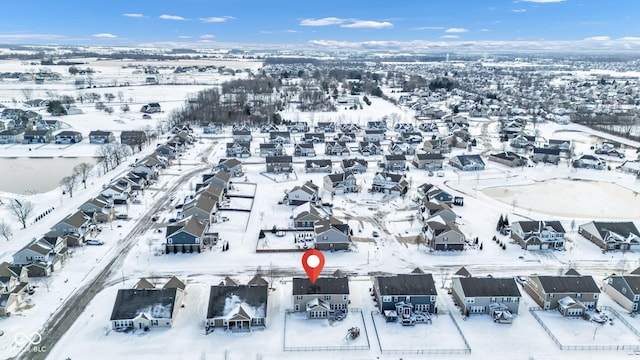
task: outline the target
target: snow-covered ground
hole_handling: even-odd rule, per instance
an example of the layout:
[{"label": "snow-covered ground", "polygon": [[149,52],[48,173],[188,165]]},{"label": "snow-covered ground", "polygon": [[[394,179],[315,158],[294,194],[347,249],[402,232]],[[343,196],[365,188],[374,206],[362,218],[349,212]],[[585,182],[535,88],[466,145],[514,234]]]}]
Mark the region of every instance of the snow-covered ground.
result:
[{"label": "snow-covered ground", "polygon": [[[455,332],[447,338],[454,322],[443,312],[450,311],[471,349],[470,359],[555,358],[583,358],[586,353],[561,351],[527,310],[534,302],[524,293],[519,314],[511,325],[494,324],[489,316],[473,316],[464,321],[446,291],[451,275],[463,264],[475,275],[497,275],[558,274],[572,267],[601,281],[604,276],[640,267],[637,252],[606,254],[572,230],[567,233],[567,251],[524,251],[504,236],[496,236],[507,244],[505,251],[491,240],[500,214],[507,214],[510,221],[527,219],[560,220],[568,231],[573,219],[578,224],[595,219],[638,219],[640,183],[632,176],[614,171],[573,170],[565,164],[513,169],[487,161],[487,170],[477,173],[463,173],[446,166],[443,177],[430,177],[423,171],[412,168],[407,174],[412,187],[405,198],[366,193],[376,170],[374,160],[365,174],[356,176],[363,192],[329,197],[336,217],[349,223],[354,231],[355,251],[346,253],[326,253],[325,276],[340,268],[351,275],[351,307],[362,309],[361,322],[350,322],[352,313],[338,330],[321,321],[288,318],[285,331],[285,310],[292,308],[290,276],[277,278],[269,298],[266,330],[247,333],[203,332],[210,285],[218,284],[227,274],[245,283],[259,270],[273,269],[303,277],[299,253],[256,253],[259,230],[290,226],[293,207],[278,204],[286,191],[309,180],[321,185],[324,174],[306,174],[303,161],[294,163],[295,177],[273,180],[260,174],[264,169],[263,159],[254,156],[243,160],[246,177],[234,179],[236,195],[256,195],[249,206],[249,199],[232,199],[231,204],[253,209],[249,212],[221,211],[228,220],[212,227],[231,248],[222,253],[220,244],[200,254],[161,254],[165,224],[177,215],[176,201],[164,205],[155,228],[141,236],[129,253],[119,275],[92,301],[65,336],[49,351],[49,359],[117,358],[164,359],[224,358],[233,359],[298,359],[303,356],[312,359],[334,358],[339,359],[422,359],[425,355],[381,353],[379,345],[388,350],[442,349],[461,348],[461,339]],[[183,173],[200,165],[200,152],[212,146],[208,161],[215,164],[223,155],[227,134],[204,138],[185,154],[179,167],[175,165],[164,172],[157,184],[140,196],[144,203],[117,210],[128,213],[132,219],[105,225],[99,237],[106,245],[88,246],[74,251],[63,267],[50,278],[32,280],[39,286],[27,309],[0,322],[0,358],[14,355],[19,349],[13,338],[16,332],[36,332],[65,299],[86,282],[114,255],[115,243],[133,229],[143,214]],[[109,332],[109,318],[117,289],[131,287],[140,277],[176,275],[187,283],[185,307],[180,309],[173,328],[137,333]],[[411,328],[376,321],[379,343],[370,312],[375,310],[369,291],[372,273],[408,273],[417,266],[434,275],[438,288],[440,314],[431,325],[419,324]],[[72,129],[86,133],[97,128],[118,131],[153,126],[192,93],[207,85],[124,86],[125,98],[134,97],[133,113],[108,115],[95,110],[91,104],[81,105],[86,114],[65,116],[60,119]],[[469,238],[478,237],[483,246],[460,252],[429,252],[416,238],[420,225],[416,218],[415,188],[426,181],[465,198],[463,207],[454,207],[461,229]],[[13,225],[15,236],[0,248],[0,260],[10,261],[13,253],[33,237],[39,237],[88,198],[97,194],[103,185],[128,169],[127,164],[101,177],[91,176],[86,189],[77,188],[73,198],[62,196],[60,189],[18,197],[35,202],[37,215],[54,205],[55,211],[20,231],[6,204],[17,195],[1,192],[0,217]],[[371,98],[372,105],[360,110],[339,109],[333,113],[299,113],[288,109],[282,117],[291,120],[356,122],[362,124],[393,113],[401,114],[402,121],[412,122],[412,114],[378,98]],[[589,148],[601,134],[576,125],[539,124],[538,129],[545,138],[576,139],[578,153],[589,153]],[[83,143],[63,148],[47,146],[30,151],[23,145],[0,147],[0,157],[28,157],[36,153],[54,157],[95,156],[91,145]],[[370,350],[295,352],[284,351],[285,335],[293,346],[312,346],[310,336],[322,346],[345,346],[346,328],[361,326],[361,342],[368,339]],[[474,119],[471,131],[475,136],[487,136],[473,152],[497,151],[503,146],[493,134],[496,124],[492,119]],[[593,324],[581,320],[549,321],[562,332],[584,325],[580,338],[593,336]],[[149,120],[141,120],[135,106],[159,100],[166,112]],[[197,178],[190,179],[176,194],[176,200],[192,194]],[[623,335],[611,331],[596,331],[600,343],[614,343],[615,338]],[[0,94],[7,98],[21,96],[18,90],[0,82]],[[602,351],[607,358],[627,357],[624,351]],[[111,76],[118,76],[119,67],[111,65],[100,71]],[[616,306],[604,293],[600,300],[603,305]],[[412,346],[411,337],[433,342]],[[75,93],[68,84],[54,91]],[[34,97],[47,95],[34,85]],[[638,319],[627,319],[640,330]],[[453,355],[428,355],[437,358],[449,358]],[[610,159],[613,169],[620,160]],[[371,237],[375,230],[381,237]]]}]

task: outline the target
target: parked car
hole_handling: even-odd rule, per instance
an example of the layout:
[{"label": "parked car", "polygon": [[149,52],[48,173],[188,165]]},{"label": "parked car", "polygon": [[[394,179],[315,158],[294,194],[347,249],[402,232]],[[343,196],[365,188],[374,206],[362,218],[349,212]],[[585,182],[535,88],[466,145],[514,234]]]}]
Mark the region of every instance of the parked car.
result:
[{"label": "parked car", "polygon": [[377,231],[373,231],[372,234],[373,237],[375,238],[379,237],[379,233]]},{"label": "parked car", "polygon": [[86,244],[89,245],[103,245],[104,243],[103,241],[95,239],[88,239],[87,241],[86,239]]},{"label": "parked car", "polygon": [[129,218],[127,214],[118,214],[117,213],[116,218],[119,219],[125,220]]},{"label": "parked car", "polygon": [[142,204],[142,200],[138,199],[134,199],[132,202],[132,204]]}]

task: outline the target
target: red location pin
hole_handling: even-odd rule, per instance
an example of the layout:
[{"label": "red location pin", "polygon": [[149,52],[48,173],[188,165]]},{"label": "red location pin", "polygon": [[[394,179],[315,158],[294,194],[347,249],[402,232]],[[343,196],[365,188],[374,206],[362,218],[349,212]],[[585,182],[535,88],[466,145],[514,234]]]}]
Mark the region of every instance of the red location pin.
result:
[{"label": "red location pin", "polygon": [[303,267],[311,282],[314,283],[320,274],[322,270],[325,263],[325,259],[321,251],[315,249],[311,249],[306,251],[303,255],[302,259],[302,263]]}]

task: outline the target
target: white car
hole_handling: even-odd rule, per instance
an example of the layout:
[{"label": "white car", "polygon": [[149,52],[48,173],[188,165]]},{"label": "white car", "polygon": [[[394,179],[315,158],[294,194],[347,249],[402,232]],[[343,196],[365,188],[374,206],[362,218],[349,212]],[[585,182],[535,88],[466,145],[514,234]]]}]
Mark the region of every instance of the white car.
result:
[{"label": "white car", "polygon": [[103,241],[95,239],[88,239],[87,241],[86,239],[86,244],[89,245],[103,245],[104,243]]}]

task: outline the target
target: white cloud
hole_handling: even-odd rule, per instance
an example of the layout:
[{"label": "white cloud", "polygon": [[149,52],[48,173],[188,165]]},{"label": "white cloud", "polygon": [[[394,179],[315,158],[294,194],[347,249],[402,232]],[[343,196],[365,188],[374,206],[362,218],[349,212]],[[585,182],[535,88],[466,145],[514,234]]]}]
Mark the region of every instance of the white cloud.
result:
[{"label": "white cloud", "polygon": [[350,24],[346,24],[340,25],[341,27],[346,28],[362,28],[377,29],[393,27],[393,24],[389,22],[385,21],[384,22],[372,21],[360,20],[362,21],[356,21]]},{"label": "white cloud", "polygon": [[628,36],[627,37],[623,37],[616,40],[623,41],[640,41],[640,37]]},{"label": "white cloud", "polygon": [[271,31],[264,30],[258,32],[260,33],[263,34],[269,34],[288,33],[301,33],[301,31],[289,29],[285,29],[287,30]]},{"label": "white cloud", "polygon": [[489,29],[484,28],[479,31],[483,32],[491,32],[491,30]]},{"label": "white cloud", "polygon": [[208,39],[201,39],[203,40],[198,40],[198,43],[213,43],[213,41]]},{"label": "white cloud", "polygon": [[191,36],[183,35],[179,36],[178,37],[178,38],[183,39],[188,39],[192,38]]},{"label": "white cloud", "polygon": [[343,19],[335,17],[327,17],[325,18],[316,19],[310,18],[308,19],[304,19],[300,21],[299,25],[304,26],[322,26],[337,25],[341,24],[345,22],[345,19]]},{"label": "white cloud", "polygon": [[515,13],[523,13],[527,11],[526,9],[512,9],[511,11]]},{"label": "white cloud", "polygon": [[524,2],[541,3],[556,3],[563,2],[566,0],[520,0]]},{"label": "white cloud", "polygon": [[449,28],[444,31],[447,33],[464,33],[468,32],[468,29],[462,28]]},{"label": "white cloud", "polygon": [[411,30],[415,30],[418,31],[423,30],[442,30],[445,28],[441,26],[425,26],[423,27],[416,27]]},{"label": "white cloud", "polygon": [[216,37],[213,35],[209,34],[205,34],[199,37],[202,39],[210,39]]},{"label": "white cloud", "polygon": [[199,18],[201,21],[209,23],[215,23],[226,22],[224,21],[235,19],[235,17],[231,16],[224,16],[222,17],[215,17]]},{"label": "white cloud", "polygon": [[457,39],[460,37],[457,35],[445,35],[440,38],[447,39]]},{"label": "white cloud", "polygon": [[143,14],[135,13],[125,13],[121,16],[135,18],[139,18],[146,17]]},{"label": "white cloud", "polygon": [[97,34],[93,34],[92,36],[96,38],[117,38],[117,36],[109,33],[99,33]]},{"label": "white cloud", "polygon": [[169,20],[184,21],[189,19],[183,18],[185,17],[174,15],[170,15],[164,14],[158,17],[161,18],[159,19]]},{"label": "white cloud", "polygon": [[612,39],[608,36],[592,36],[594,37],[589,37],[584,39],[584,40],[589,41],[608,41]]}]

